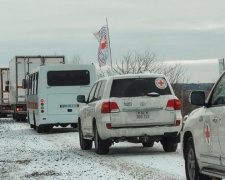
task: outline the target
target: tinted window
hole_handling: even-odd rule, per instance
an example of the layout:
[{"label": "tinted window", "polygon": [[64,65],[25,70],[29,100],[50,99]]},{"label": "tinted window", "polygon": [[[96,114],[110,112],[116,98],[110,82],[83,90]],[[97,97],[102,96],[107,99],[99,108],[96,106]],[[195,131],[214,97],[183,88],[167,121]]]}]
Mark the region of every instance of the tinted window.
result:
[{"label": "tinted window", "polygon": [[102,99],[103,94],[105,87],[106,83],[105,79],[104,82],[103,80],[98,94],[98,99]]},{"label": "tinted window", "polygon": [[49,71],[47,74],[47,82],[49,86],[72,86],[89,85],[90,83],[90,75],[89,71],[85,70],[77,70],[75,71]]},{"label": "tinted window", "polygon": [[[162,79],[160,80],[157,79],[159,78],[142,78],[144,79],[137,78],[133,78],[131,79],[122,79],[114,80],[112,86],[111,90],[110,97],[132,97],[143,96],[147,95],[147,93],[155,92],[160,94],[161,95],[171,94],[171,92],[167,83],[165,79],[161,78],[158,79]],[[158,84],[159,82],[159,86]]]},{"label": "tinted window", "polygon": [[97,85],[98,84],[94,84],[91,90],[88,98],[88,102],[90,102],[94,101],[94,96]]},{"label": "tinted window", "polygon": [[224,105],[225,103],[225,74],[220,80],[216,86],[213,91],[211,103],[213,104],[211,105]]},{"label": "tinted window", "polygon": [[100,81],[97,86],[94,97],[95,100],[98,100],[98,95],[100,87],[101,87],[102,81]]}]

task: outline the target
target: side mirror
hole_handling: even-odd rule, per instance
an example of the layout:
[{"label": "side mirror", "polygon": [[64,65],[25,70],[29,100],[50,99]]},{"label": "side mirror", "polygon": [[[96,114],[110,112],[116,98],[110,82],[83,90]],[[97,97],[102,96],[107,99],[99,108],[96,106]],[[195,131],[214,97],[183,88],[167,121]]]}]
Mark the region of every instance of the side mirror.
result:
[{"label": "side mirror", "polygon": [[85,96],[83,95],[78,95],[77,97],[77,101],[80,103],[86,103],[85,98]]},{"label": "side mirror", "polygon": [[5,91],[8,92],[9,92],[9,85],[6,85],[5,87]]},{"label": "side mirror", "polygon": [[195,105],[201,106],[205,105],[205,92],[203,91],[193,91],[190,95],[190,102]]},{"label": "side mirror", "polygon": [[22,88],[25,89],[27,88],[27,83],[26,79],[23,79],[22,82]]}]

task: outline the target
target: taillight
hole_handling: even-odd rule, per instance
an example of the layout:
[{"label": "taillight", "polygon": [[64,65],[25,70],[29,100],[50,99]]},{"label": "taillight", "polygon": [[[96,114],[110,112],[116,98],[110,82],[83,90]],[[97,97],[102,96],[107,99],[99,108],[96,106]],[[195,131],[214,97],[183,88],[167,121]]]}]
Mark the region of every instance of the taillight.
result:
[{"label": "taillight", "polygon": [[101,113],[108,113],[115,112],[119,112],[119,108],[116,102],[103,102],[102,105],[101,109]]},{"label": "taillight", "polygon": [[181,101],[178,99],[171,99],[169,100],[168,100],[166,108],[168,110],[181,110]]},{"label": "taillight", "polygon": [[2,106],[2,109],[5,110],[10,110],[10,106]]},{"label": "taillight", "polygon": [[44,113],[44,99],[40,99],[40,103],[41,113]]},{"label": "taillight", "polygon": [[112,129],[111,123],[106,123],[106,128],[108,129]]},{"label": "taillight", "polygon": [[182,122],[180,120],[176,120],[175,125],[176,126],[180,126],[180,122]]},{"label": "taillight", "polygon": [[18,111],[22,111],[24,109],[21,107],[17,107],[16,110]]}]

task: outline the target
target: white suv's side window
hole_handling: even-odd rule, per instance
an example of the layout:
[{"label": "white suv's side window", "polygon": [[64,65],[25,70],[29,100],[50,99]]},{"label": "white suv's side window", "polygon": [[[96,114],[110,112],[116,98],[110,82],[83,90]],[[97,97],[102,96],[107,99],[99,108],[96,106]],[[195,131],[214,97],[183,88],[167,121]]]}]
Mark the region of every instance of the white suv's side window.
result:
[{"label": "white suv's side window", "polygon": [[224,75],[217,84],[213,91],[212,97],[211,100],[211,104],[214,105],[225,105],[225,75]]},{"label": "white suv's side window", "polygon": [[89,95],[88,100],[88,102],[93,102],[94,100],[94,96],[97,85],[97,83],[95,83],[92,88]]},{"label": "white suv's side window", "polygon": [[104,91],[106,83],[106,81],[104,80],[98,83],[100,84],[98,91],[97,89],[95,94],[96,94],[97,101],[98,100],[102,99],[102,98]]},{"label": "white suv's side window", "polygon": [[94,100],[99,100],[98,95],[98,93],[102,83],[102,81],[101,81],[99,82],[98,82],[94,96]]}]

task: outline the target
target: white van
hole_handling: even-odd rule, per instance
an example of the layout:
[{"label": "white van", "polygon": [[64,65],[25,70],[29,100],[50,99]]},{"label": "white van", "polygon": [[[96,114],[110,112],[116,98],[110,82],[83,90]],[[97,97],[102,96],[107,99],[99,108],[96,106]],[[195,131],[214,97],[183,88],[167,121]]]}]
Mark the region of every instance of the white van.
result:
[{"label": "white van", "polygon": [[45,132],[49,131],[54,126],[58,126],[65,127],[69,125],[74,128],[77,127],[77,116],[79,108],[83,104],[77,103],[77,95],[84,95],[86,98],[92,86],[96,80],[96,71],[94,65],[74,65],[68,64],[66,65],[57,65],[41,66],[28,75],[24,85],[27,89],[27,112],[28,122],[30,123],[30,127],[36,129],[37,133]]}]

